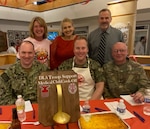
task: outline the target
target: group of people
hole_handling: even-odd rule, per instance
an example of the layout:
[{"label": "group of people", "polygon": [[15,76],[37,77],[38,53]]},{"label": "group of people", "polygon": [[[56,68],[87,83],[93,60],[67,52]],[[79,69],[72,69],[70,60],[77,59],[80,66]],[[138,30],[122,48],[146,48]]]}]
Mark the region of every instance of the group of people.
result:
[{"label": "group of people", "polygon": [[[99,23],[99,27],[95,30],[89,34],[88,38],[74,34],[74,26],[72,20],[65,18],[61,23],[62,35],[59,36],[52,42],[46,39],[47,33],[47,27],[45,22],[42,18],[38,17],[33,18],[30,24],[30,37],[22,41],[18,50],[18,54],[19,60],[13,65],[6,70],[4,72],[0,77],[0,99],[1,97],[0,105],[13,104],[15,101],[18,94],[22,94],[25,100],[30,100],[33,102],[37,102],[37,78],[40,73],[44,71],[53,70],[71,70],[75,71],[78,75],[78,80],[79,96],[80,100],[91,100],[105,98],[103,99],[120,97],[121,94],[130,94],[133,98],[135,102],[142,102],[144,99],[144,93],[145,89],[148,85],[149,80],[148,79],[145,72],[140,64],[129,59],[128,56],[128,49],[123,39],[123,34],[118,30],[114,28],[110,25],[112,19],[110,9],[102,9],[99,13],[98,19]],[[104,53],[102,49],[101,41],[105,42],[104,43]]]}]

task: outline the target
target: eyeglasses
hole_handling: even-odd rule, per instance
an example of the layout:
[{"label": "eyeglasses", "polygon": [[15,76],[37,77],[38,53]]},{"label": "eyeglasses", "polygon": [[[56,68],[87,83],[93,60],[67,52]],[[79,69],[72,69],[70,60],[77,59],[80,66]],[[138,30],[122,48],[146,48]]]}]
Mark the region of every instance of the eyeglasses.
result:
[{"label": "eyeglasses", "polygon": [[122,53],[126,51],[126,49],[122,49],[118,50],[113,50],[113,52],[118,53],[118,52]]}]

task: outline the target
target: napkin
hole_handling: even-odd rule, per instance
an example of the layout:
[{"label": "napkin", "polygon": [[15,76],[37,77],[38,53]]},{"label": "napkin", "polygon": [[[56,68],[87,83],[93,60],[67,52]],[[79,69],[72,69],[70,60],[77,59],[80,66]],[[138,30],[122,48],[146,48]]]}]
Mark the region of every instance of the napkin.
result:
[{"label": "napkin", "polygon": [[139,105],[143,105],[145,103],[138,103],[134,102],[133,98],[129,95],[120,95],[120,97],[127,101],[127,102],[133,106]]},{"label": "napkin", "polygon": [[104,103],[111,111],[116,113],[121,119],[128,119],[134,117],[136,117],[126,109],[125,113],[122,114],[117,111],[117,109],[118,101],[114,101],[112,102],[104,102]]},{"label": "napkin", "polygon": [[33,108],[31,103],[29,99],[28,101],[25,101],[25,112],[33,111]]},{"label": "napkin", "polygon": [[82,106],[80,104],[80,112],[84,111],[83,110]]}]

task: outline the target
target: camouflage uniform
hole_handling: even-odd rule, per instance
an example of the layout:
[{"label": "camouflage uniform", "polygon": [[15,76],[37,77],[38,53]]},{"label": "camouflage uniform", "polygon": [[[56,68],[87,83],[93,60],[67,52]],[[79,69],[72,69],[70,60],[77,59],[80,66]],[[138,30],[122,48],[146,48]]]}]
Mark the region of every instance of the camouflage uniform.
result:
[{"label": "camouflage uniform", "polygon": [[122,94],[132,94],[138,91],[142,92],[144,95],[144,88],[148,86],[148,79],[144,70],[140,64],[133,61],[127,59],[127,62],[124,64],[120,66],[115,65],[113,61],[112,61],[108,63],[103,66],[104,70],[104,75],[106,79],[105,81],[106,81],[105,85],[104,96],[106,98],[112,98],[119,97],[121,93]]},{"label": "camouflage uniform", "polygon": [[[102,82],[104,81],[103,70],[100,66],[101,65],[97,62],[89,58],[87,59],[90,61],[89,66],[90,71],[92,79],[93,79],[95,83]],[[71,70],[72,68],[73,62],[73,58],[69,59],[65,61],[60,65],[58,69],[61,70]],[[86,68],[88,67],[88,60],[84,65],[80,66],[76,64],[75,63],[75,67]]]},{"label": "camouflage uniform", "polygon": [[29,100],[32,102],[37,102],[37,77],[42,71],[46,71],[48,68],[44,65],[36,61],[34,61],[32,66],[31,69],[23,69],[21,66],[20,61],[16,62],[16,63],[6,70],[4,72],[0,77],[0,99],[1,97],[0,105],[14,104],[17,97],[17,95],[21,94],[25,100]]}]

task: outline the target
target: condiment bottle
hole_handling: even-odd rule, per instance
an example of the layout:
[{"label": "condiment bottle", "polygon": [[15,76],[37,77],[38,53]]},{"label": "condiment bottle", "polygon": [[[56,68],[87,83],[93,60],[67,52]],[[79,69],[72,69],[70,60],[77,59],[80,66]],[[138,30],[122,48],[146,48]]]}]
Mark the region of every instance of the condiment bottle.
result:
[{"label": "condiment bottle", "polygon": [[11,125],[9,129],[21,129],[21,122],[19,121],[16,108],[13,108],[12,111],[12,121]]}]

